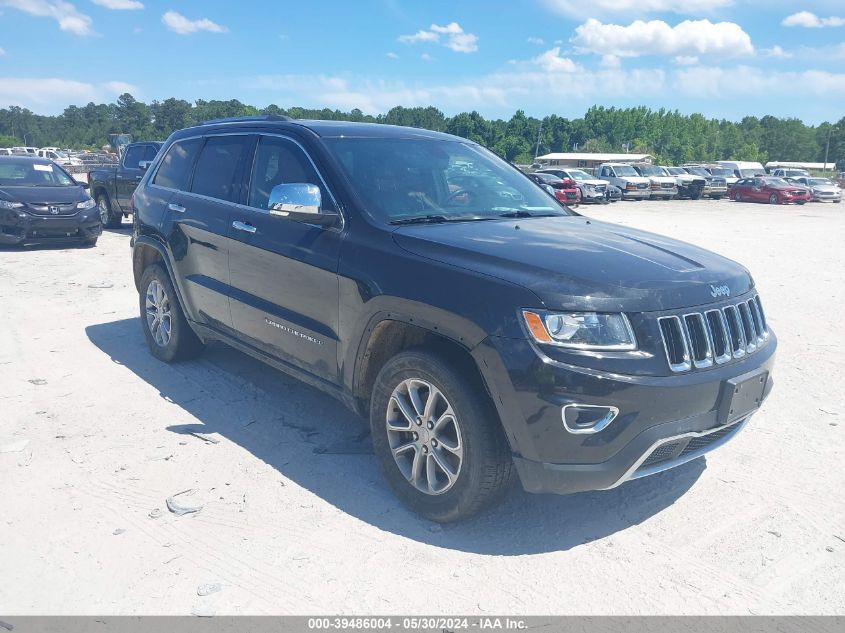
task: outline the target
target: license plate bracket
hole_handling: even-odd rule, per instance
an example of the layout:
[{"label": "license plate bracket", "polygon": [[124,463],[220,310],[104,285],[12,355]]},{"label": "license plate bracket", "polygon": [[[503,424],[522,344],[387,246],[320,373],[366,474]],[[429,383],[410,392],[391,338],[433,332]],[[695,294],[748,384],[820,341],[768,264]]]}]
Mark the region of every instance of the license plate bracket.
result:
[{"label": "license plate bracket", "polygon": [[723,425],[732,423],[748,415],[760,407],[765,394],[769,374],[768,370],[755,370],[723,382],[722,392],[718,414],[718,422]]}]

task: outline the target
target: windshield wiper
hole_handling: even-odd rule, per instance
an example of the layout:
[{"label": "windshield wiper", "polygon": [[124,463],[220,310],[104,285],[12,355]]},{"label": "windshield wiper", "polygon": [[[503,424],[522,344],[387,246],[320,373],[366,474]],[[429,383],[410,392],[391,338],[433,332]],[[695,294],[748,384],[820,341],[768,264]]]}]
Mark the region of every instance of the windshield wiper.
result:
[{"label": "windshield wiper", "polygon": [[499,214],[499,217],[508,218],[519,218],[542,217],[556,217],[560,216],[562,217],[566,214],[552,213],[532,213],[527,211],[521,210],[517,210]]},{"label": "windshield wiper", "polygon": [[391,220],[389,224],[394,225],[417,224],[435,223],[456,222],[478,221],[491,220],[495,219],[494,217],[476,216],[451,216],[428,214],[430,215],[408,217]]}]

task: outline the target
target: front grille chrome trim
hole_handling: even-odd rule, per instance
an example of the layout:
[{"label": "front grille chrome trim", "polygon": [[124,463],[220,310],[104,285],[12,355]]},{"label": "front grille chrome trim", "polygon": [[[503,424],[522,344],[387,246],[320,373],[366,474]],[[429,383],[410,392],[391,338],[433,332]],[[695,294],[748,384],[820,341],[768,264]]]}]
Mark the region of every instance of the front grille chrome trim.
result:
[{"label": "front grille chrome trim", "polygon": [[760,298],[755,294],[750,299],[702,311],[658,317],[658,327],[670,370],[675,373],[707,368],[749,355],[760,349],[770,335]]}]

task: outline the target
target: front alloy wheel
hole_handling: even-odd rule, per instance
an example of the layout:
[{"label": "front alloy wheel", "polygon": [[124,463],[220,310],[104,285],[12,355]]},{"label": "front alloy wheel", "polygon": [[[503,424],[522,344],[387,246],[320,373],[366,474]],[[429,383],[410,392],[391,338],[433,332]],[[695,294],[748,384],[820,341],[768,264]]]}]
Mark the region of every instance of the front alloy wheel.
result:
[{"label": "front alloy wheel", "polygon": [[777,195],[775,194],[771,194],[769,198],[769,203],[775,205],[775,204],[779,204],[779,200]]},{"label": "front alloy wheel", "polygon": [[396,464],[405,479],[419,491],[429,495],[439,495],[450,489],[458,479],[463,461],[463,447],[460,427],[456,416],[446,397],[431,383],[417,379],[408,379],[400,383],[394,390],[389,401],[386,418],[388,441]]},{"label": "front alloy wheel", "polygon": [[146,316],[148,328],[156,344],[162,347],[166,347],[170,341],[172,329],[172,317],[170,301],[161,283],[154,279],[148,284],[146,295]]}]

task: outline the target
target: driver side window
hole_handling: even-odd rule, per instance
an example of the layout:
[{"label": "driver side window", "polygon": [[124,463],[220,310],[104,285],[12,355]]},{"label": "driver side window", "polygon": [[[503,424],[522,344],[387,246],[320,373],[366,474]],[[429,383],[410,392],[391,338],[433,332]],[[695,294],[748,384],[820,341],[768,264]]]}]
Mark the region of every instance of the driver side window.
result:
[{"label": "driver side window", "polygon": [[251,174],[248,205],[266,212],[271,191],[278,184],[304,183],[313,184],[321,187],[322,209],[329,211],[335,211],[333,200],[311,162],[301,148],[291,141],[283,138],[262,136],[259,141]]}]

